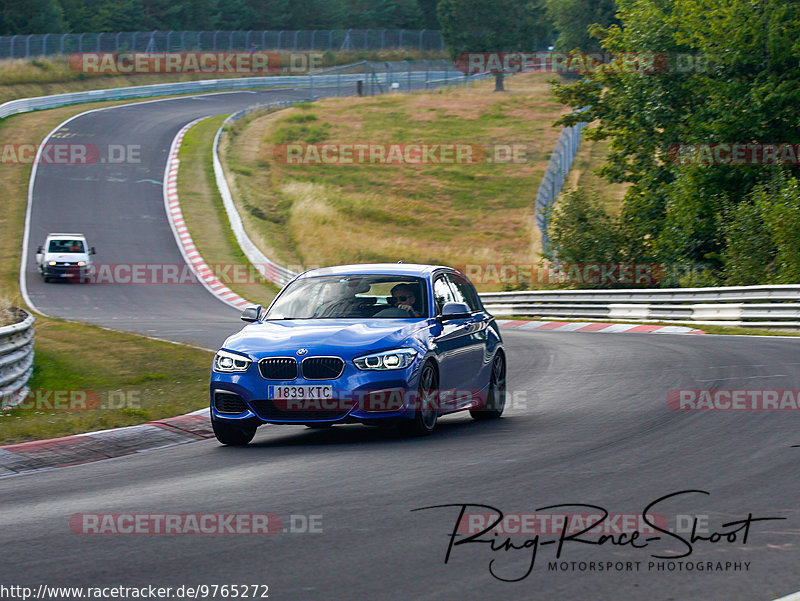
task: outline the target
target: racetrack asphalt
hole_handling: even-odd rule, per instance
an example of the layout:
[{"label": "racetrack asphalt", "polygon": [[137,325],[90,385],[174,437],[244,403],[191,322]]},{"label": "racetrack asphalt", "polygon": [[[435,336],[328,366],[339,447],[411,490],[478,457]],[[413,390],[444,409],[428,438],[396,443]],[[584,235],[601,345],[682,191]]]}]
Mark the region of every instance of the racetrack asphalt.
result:
[{"label": "racetrack asphalt", "polygon": [[[502,420],[478,423],[463,415],[443,418],[434,436],[407,440],[392,431],[353,425],[322,431],[296,426],[264,426],[248,448],[226,448],[208,439],[101,462],[0,478],[0,539],[3,551],[0,585],[171,586],[210,584],[267,584],[272,600],[648,599],[767,600],[799,590],[797,574],[799,525],[797,471],[800,417],[797,411],[676,411],[666,405],[669,391],[685,389],[796,389],[800,373],[796,339],[741,337],[503,331],[509,358],[509,406]],[[54,138],[103,144],[142,144],[141,165],[40,166],[33,191],[27,282],[30,299],[45,313],[213,348],[241,325],[237,311],[214,298],[201,285],[43,285],[33,270],[33,252],[49,230],[82,231],[98,249],[98,261],[110,263],[182,263],[164,212],[161,182],[169,144],[180,127],[191,120],[302,92],[215,95],[106,109],[74,119]],[[504,582],[524,575],[531,562],[531,548],[492,551],[488,543],[455,546],[446,565],[444,559],[459,507],[412,510],[442,504],[484,504],[509,513],[591,513],[587,508],[537,509],[556,504],[591,504],[615,513],[638,515],[655,499],[685,490],[697,490],[660,503],[653,510],[675,528],[677,516],[700,516],[704,536],[736,529],[724,524],[752,517],[782,517],[787,519],[751,523],[747,540],[696,541],[688,558],[685,544],[663,532],[645,547],[565,541],[557,566],[567,561],[567,571],[548,569],[555,558],[557,533],[543,534],[531,574],[518,582]],[[69,528],[72,515],[85,514],[272,513],[281,517],[282,527],[273,535],[79,534]],[[291,532],[311,515],[322,532]],[[596,570],[607,562],[631,562],[631,570]],[[741,564],[741,570],[697,571],[697,561],[704,567]],[[536,537],[533,533],[512,539],[519,545]]]}]

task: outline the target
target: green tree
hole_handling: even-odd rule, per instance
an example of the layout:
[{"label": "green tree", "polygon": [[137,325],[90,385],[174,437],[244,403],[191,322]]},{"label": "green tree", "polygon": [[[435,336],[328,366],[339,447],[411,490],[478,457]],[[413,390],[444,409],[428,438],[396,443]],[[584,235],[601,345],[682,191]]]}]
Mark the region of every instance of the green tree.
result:
[{"label": "green tree", "polygon": [[440,0],[418,0],[419,10],[422,20],[422,27],[426,29],[435,30],[439,30],[440,26],[437,15],[437,6]]},{"label": "green tree", "polygon": [[141,0],[117,0],[113,2],[109,0],[61,0],[64,12],[68,30],[74,32],[105,32],[136,31],[144,29],[146,25]]},{"label": "green tree", "polygon": [[585,52],[595,52],[600,50],[600,40],[590,35],[589,28],[593,25],[598,25],[606,27],[618,22],[615,16],[616,9],[615,0],[547,0],[546,5],[547,14],[552,21],[558,33],[558,37],[555,43],[556,50],[563,51],[572,51],[578,49]]},{"label": "green tree", "polygon": [[675,145],[742,143],[800,143],[800,72],[797,68],[797,57],[800,53],[800,0],[639,0],[617,0],[622,26],[611,25],[604,32],[603,48],[611,52],[635,54],[640,57],[639,71],[631,67],[597,70],[575,84],[559,86],[556,94],[572,107],[589,107],[585,113],[569,115],[560,121],[568,125],[585,119],[594,123],[585,132],[590,139],[610,139],[610,154],[601,172],[611,181],[631,183],[622,207],[623,245],[641,255],[631,260],[657,260],[667,263],[711,263],[721,269],[733,233],[725,225],[739,203],[751,201],[750,192],[771,179],[777,168],[796,178],[800,173],[796,164],[782,167],[766,166],[685,164]]},{"label": "green tree", "polygon": [[591,196],[584,188],[577,188],[563,194],[555,208],[551,210],[548,216],[549,226],[548,231],[552,248],[544,255],[551,260],[557,259],[569,263],[612,263],[621,261],[624,257],[620,240],[619,223],[603,209],[597,198]]},{"label": "green tree", "polygon": [[63,17],[63,12],[58,0],[4,0],[0,5],[0,35],[54,33],[63,31],[65,24]]},{"label": "green tree", "polygon": [[[437,10],[443,38],[453,58],[465,52],[530,52],[540,49],[541,42],[552,34],[552,26],[547,16],[543,0],[440,0]],[[496,91],[503,91],[503,73],[495,73]]]},{"label": "green tree", "polygon": [[422,15],[417,0],[347,0],[348,27],[363,29],[393,28],[402,29],[418,29],[422,22]]}]

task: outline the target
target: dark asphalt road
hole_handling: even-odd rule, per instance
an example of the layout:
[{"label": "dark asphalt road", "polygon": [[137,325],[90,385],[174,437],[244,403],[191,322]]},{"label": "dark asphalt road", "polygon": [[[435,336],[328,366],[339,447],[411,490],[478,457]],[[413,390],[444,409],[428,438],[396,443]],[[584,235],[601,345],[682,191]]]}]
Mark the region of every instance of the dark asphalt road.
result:
[{"label": "dark asphalt road", "polygon": [[[434,437],[406,440],[383,430],[347,425],[323,432],[290,426],[264,426],[248,448],[225,448],[209,440],[96,463],[0,479],[0,584],[129,585],[268,584],[272,600],[647,599],[768,600],[796,591],[800,518],[797,504],[800,415],[796,412],[675,412],[665,404],[669,390],[707,388],[798,389],[800,358],[797,340],[741,337],[506,332],[512,404],[503,419],[481,424],[461,415],[444,418]],[[160,180],[169,143],[182,124],[204,114],[227,112],[265,98],[250,94],[161,102],[92,113],[67,125],[73,140],[137,142],[148,149],[139,167],[48,167],[40,170],[34,190],[31,248],[51,229],[84,231],[104,262],[177,262],[181,260],[165,218],[160,187],[146,180]],[[411,512],[422,506],[467,503],[492,505],[508,513],[533,513],[537,508],[563,503],[599,505],[614,513],[639,514],[652,500],[686,489],[708,490],[664,502],[655,509],[673,528],[677,514],[708,516],[710,532],[730,532],[723,524],[752,516],[788,519],[752,523],[747,541],[697,542],[687,562],[749,562],[749,571],[696,572],[648,569],[652,556],[684,554],[686,546],[667,535],[643,548],[565,542],[561,561],[641,562],[639,572],[548,571],[556,545],[541,545],[533,572],[521,582],[501,582],[488,571],[510,579],[526,573],[531,549],[492,552],[485,543],[455,547],[448,565],[443,563],[457,508]],[[211,347],[239,326],[237,313],[197,286],[42,286],[33,273],[30,255],[28,286],[31,298],[44,312]],[[290,515],[321,515],[322,532],[263,535],[81,535],[69,530],[69,516],[80,513],[275,513],[288,525]]]},{"label": "dark asphalt road", "polygon": [[306,90],[228,93],[143,103],[92,112],[70,121],[50,138],[47,145],[68,144],[94,145],[106,159],[108,146],[141,149],[134,162],[75,165],[39,164],[33,187],[26,276],[28,298],[43,313],[218,349],[225,337],[237,329],[238,311],[212,296],[199,284],[91,284],[77,285],[65,282],[44,283],[36,270],[34,255],[49,231],[86,233],[89,244],[97,248],[96,262],[108,264],[163,265],[185,264],[165,215],[162,184],[169,146],[182,125],[200,117],[234,112],[254,104],[308,96]]}]

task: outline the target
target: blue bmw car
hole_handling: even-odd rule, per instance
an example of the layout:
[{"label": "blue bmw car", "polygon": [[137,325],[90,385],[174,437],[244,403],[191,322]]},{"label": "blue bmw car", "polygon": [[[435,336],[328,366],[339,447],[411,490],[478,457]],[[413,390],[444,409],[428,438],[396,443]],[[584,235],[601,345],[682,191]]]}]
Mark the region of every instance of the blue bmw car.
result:
[{"label": "blue bmw car", "polygon": [[216,438],[225,445],[245,445],[251,441],[259,424],[299,424],[318,429],[341,423],[399,426],[412,435],[430,435],[441,415],[468,410],[475,419],[498,418],[504,410],[506,391],[506,357],[498,324],[484,308],[472,284],[462,273],[447,267],[399,263],[338,266],[307,271],[288,283],[265,311],[261,306],[246,308],[241,319],[250,323],[226,340],[214,358],[210,385],[211,419]]}]

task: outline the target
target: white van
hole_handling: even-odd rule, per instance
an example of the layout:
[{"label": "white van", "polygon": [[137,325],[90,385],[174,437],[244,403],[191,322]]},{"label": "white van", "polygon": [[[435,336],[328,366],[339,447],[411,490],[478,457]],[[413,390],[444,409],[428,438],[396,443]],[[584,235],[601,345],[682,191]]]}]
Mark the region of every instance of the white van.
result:
[{"label": "white van", "polygon": [[77,233],[49,233],[43,246],[38,247],[35,257],[37,267],[45,282],[58,278],[70,279],[82,282],[88,281],[93,274],[93,268],[91,256],[95,254],[95,247],[88,247],[85,235]]}]

